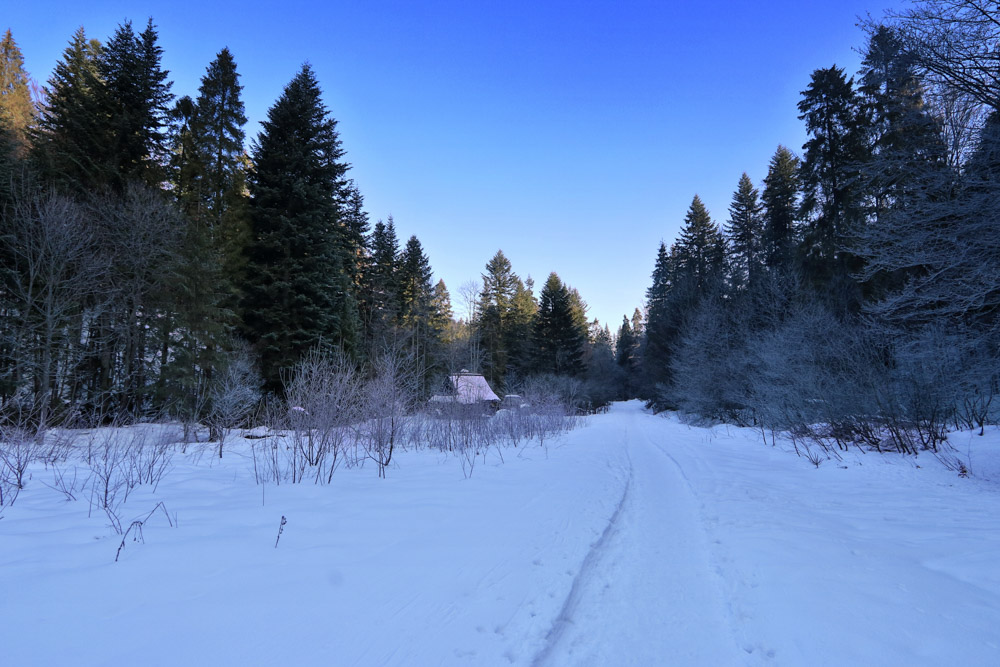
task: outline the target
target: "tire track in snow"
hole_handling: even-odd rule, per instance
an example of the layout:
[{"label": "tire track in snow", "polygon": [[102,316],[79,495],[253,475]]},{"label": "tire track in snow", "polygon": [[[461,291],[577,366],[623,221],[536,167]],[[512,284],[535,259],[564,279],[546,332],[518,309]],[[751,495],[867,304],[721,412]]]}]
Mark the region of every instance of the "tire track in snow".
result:
[{"label": "tire track in snow", "polygon": [[546,637],[546,644],[531,664],[542,666],[688,664],[735,665],[746,664],[746,656],[740,652],[717,574],[712,571],[708,539],[698,511],[697,496],[686,473],[651,431],[651,416],[637,410],[623,410],[616,415],[629,464],[628,485],[604,533],[587,554],[560,612]]},{"label": "tire track in snow", "polygon": [[559,612],[545,636],[546,645],[532,660],[533,667],[541,667],[550,661],[554,651],[560,646],[567,629],[573,625],[573,617],[583,597],[584,584],[590,581],[599,568],[599,563],[613,534],[617,532],[620,517],[629,498],[634,476],[634,470],[628,450],[627,431],[626,432],[626,455],[629,464],[627,480],[621,497],[602,534],[589,550],[572,582],[570,589]]}]

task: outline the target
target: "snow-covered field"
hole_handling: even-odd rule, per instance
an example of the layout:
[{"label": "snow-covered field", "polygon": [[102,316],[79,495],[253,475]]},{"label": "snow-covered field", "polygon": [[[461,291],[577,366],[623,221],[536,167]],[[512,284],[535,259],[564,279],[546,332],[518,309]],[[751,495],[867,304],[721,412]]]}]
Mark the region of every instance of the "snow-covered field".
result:
[{"label": "snow-covered field", "polygon": [[[40,466],[0,521],[0,661],[6,665],[285,665],[1000,665],[1000,433],[951,435],[972,476],[964,479],[929,455],[907,458],[854,452],[816,467],[781,444],[767,447],[753,431],[722,427],[698,428],[646,413],[634,401],[587,419],[581,428],[540,445],[505,450],[502,464],[495,452],[466,479],[458,458],[430,450],[403,452],[382,480],[372,467],[338,470],[331,485],[256,485],[246,443],[233,437],[222,460],[197,446],[179,454],[157,488],[137,487],[120,510],[123,528],[143,517],[144,544],[128,540],[115,563],[121,539],[85,496],[71,501],[53,488],[52,472]],[[288,519],[275,548],[281,517]]]}]

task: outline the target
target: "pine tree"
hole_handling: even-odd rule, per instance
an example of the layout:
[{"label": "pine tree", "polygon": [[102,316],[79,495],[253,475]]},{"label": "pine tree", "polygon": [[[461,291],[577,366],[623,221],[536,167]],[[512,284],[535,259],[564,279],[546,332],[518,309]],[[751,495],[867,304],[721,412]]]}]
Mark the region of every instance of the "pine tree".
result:
[{"label": "pine tree", "polygon": [[341,208],[338,203],[344,199],[346,165],[336,126],[321,99],[320,87],[309,64],[303,66],[268,112],[268,117],[253,147],[254,170],[249,183],[251,198],[248,211],[253,237],[246,250],[247,268],[242,305],[245,336],[258,348],[267,389],[279,390],[282,369],[292,366],[304,352],[322,342],[353,349],[357,341],[357,308],[347,269],[349,263],[343,255]]},{"label": "pine tree", "polygon": [[103,101],[105,97],[104,82],[99,71],[102,48],[98,40],[88,40],[81,27],[74,34],[48,82],[48,104],[39,121],[39,127],[33,141],[33,153],[36,164],[49,182],[76,193],[90,193],[99,191],[110,183],[111,177],[103,159],[111,140],[108,113]]},{"label": "pine tree", "polygon": [[486,265],[486,273],[482,275],[483,281],[482,302],[484,307],[493,306],[503,314],[508,314],[516,287],[517,276],[513,273],[511,263],[500,249],[494,256]]},{"label": "pine tree", "polygon": [[634,358],[635,338],[631,324],[627,316],[623,316],[623,322],[618,332],[616,350],[616,362],[628,372],[634,369]]},{"label": "pine tree", "polygon": [[[18,145],[15,133],[8,127],[6,119],[0,116],[0,218],[2,218],[4,211],[13,201],[15,175],[19,172],[21,161],[18,157]],[[0,264],[5,258],[0,257]]]},{"label": "pine tree", "polygon": [[700,294],[711,292],[721,287],[725,246],[723,238],[717,226],[711,219],[699,197],[695,195],[684,221],[677,244],[678,276],[690,284],[695,291]]},{"label": "pine tree", "polygon": [[533,326],[538,307],[537,302],[533,294],[533,280],[529,277],[526,282],[515,276],[513,297],[511,297],[510,308],[505,324],[504,337],[504,347],[507,353],[508,365],[505,373],[515,380],[531,373],[534,359],[533,344]]},{"label": "pine tree", "polygon": [[724,239],[699,198],[695,196],[688,211],[679,237],[668,253],[662,242],[653,274],[653,283],[647,292],[648,314],[643,362],[646,387],[642,390],[662,408],[662,388],[670,384],[671,367],[683,330],[684,323],[702,300],[720,293],[723,285],[725,250]]},{"label": "pine tree", "polygon": [[142,33],[136,35],[129,20],[121,24],[100,54],[99,72],[104,81],[102,102],[110,124],[110,144],[104,151],[106,164],[112,175],[112,185],[120,191],[130,179],[138,179],[152,186],[159,186],[165,178],[163,167],[167,161],[167,116],[173,96],[170,92],[171,82],[167,80],[169,73],[161,68],[162,52],[155,27],[151,18]]},{"label": "pine tree", "polygon": [[194,99],[185,95],[178,99],[170,114],[172,139],[172,153],[169,165],[172,185],[171,191],[180,208],[189,216],[201,218],[205,216],[204,203],[205,198],[201,188],[204,182],[204,164],[198,143],[199,139],[194,126],[196,109]]},{"label": "pine tree", "polygon": [[220,229],[242,196],[240,189],[242,179],[241,164],[245,134],[243,128],[247,121],[236,64],[228,48],[223,48],[209,65],[200,85],[193,121],[193,130],[197,138],[197,148],[203,169],[205,205],[213,228]]},{"label": "pine tree", "polygon": [[400,299],[397,273],[400,253],[393,219],[390,215],[386,223],[380,220],[376,224],[368,242],[370,255],[364,269],[361,308],[368,346],[379,345],[388,339],[399,315]]},{"label": "pine tree", "polygon": [[821,291],[831,299],[838,313],[856,309],[860,301],[860,293],[850,274],[860,269],[855,257],[843,249],[849,237],[857,233],[864,222],[864,206],[861,173],[869,157],[868,136],[868,120],[854,87],[853,79],[846,78],[843,70],[835,66],[813,72],[809,87],[803,93],[798,108],[811,136],[804,146],[805,153],[801,168],[803,188],[802,213],[806,223],[804,246],[807,268],[806,274]]},{"label": "pine tree", "polygon": [[[880,24],[871,35],[860,72],[860,90],[871,117],[872,134],[870,159],[863,165],[862,175],[870,212],[868,226],[882,229],[861,228],[852,238],[851,248],[854,254],[867,255],[862,246],[891,227],[905,227],[908,222],[900,219],[911,215],[912,209],[921,207],[921,199],[929,195],[942,200],[949,200],[959,177],[948,164],[947,151],[939,126],[924,104],[922,86],[918,76],[916,58],[904,45],[902,37],[896,29]],[[873,272],[864,283],[866,301],[875,301],[900,288],[911,271]]]},{"label": "pine tree", "polygon": [[729,243],[731,262],[731,279],[736,290],[751,289],[759,282],[764,268],[764,259],[762,249],[764,222],[758,193],[747,174],[743,172],[730,207],[730,217],[725,229]]},{"label": "pine tree", "polygon": [[431,299],[431,315],[430,324],[435,336],[443,343],[451,342],[449,338],[452,332],[452,306],[449,292],[443,280],[439,280],[435,285]]},{"label": "pine tree", "polygon": [[28,133],[34,124],[37,116],[37,112],[31,96],[31,80],[24,68],[23,56],[9,29],[0,40],[0,121],[9,133],[14,146],[15,153],[20,157],[26,153],[28,146]]},{"label": "pine tree", "polygon": [[647,318],[645,334],[645,354],[642,361],[645,384],[641,389],[642,395],[650,396],[654,387],[665,379],[669,369],[670,349],[669,343],[675,337],[680,323],[674,319],[670,306],[671,291],[674,285],[677,261],[676,245],[668,252],[666,245],[661,241],[658,251],[652,275],[652,283],[646,292],[647,308]]},{"label": "pine tree", "polygon": [[800,162],[785,146],[779,146],[771,159],[762,194],[762,203],[764,207],[763,245],[762,250],[766,266],[773,271],[790,269],[792,262],[793,252],[796,242],[796,225],[800,187],[798,175]]},{"label": "pine tree", "polygon": [[918,77],[916,57],[905,46],[901,36],[896,29],[881,24],[870,37],[860,69],[860,92],[870,117],[872,157],[863,166],[864,186],[876,200],[873,205],[875,216],[905,199],[907,181],[923,169],[939,170],[947,160],[946,151],[937,122],[928,112],[923,97],[923,87]]},{"label": "pine tree", "polygon": [[480,298],[478,328],[485,354],[484,373],[493,386],[504,386],[509,358],[506,342],[508,337],[512,304],[518,280],[512,269],[512,265],[500,249],[486,265],[486,272],[482,274],[483,286]]},{"label": "pine tree", "polygon": [[441,340],[434,325],[434,289],[432,285],[432,271],[427,257],[417,237],[411,235],[400,257],[397,278],[399,287],[400,305],[399,325],[408,338],[411,355],[416,364],[422,394],[428,394],[431,383],[431,375],[440,370],[439,365],[442,358]]},{"label": "pine tree", "polygon": [[[592,342],[590,334],[592,330],[591,322],[587,318],[587,313],[589,307],[576,288],[566,285],[569,296],[571,319],[577,330],[582,333],[584,345]],[[595,319],[594,324],[598,323]]]},{"label": "pine tree", "polygon": [[343,236],[345,254],[352,259],[351,270],[353,282],[360,291],[366,259],[365,255],[367,251],[366,243],[369,229],[368,214],[364,209],[364,197],[353,180],[348,182],[347,191],[347,200],[343,206],[344,230]]},{"label": "pine tree", "polygon": [[646,319],[642,310],[635,308],[630,322],[633,336],[632,357],[632,373],[626,377],[626,397],[631,398],[637,396],[643,381],[642,374],[644,367],[644,362],[646,335]]},{"label": "pine tree", "polygon": [[585,368],[583,360],[584,348],[587,341],[587,321],[579,321],[583,309],[578,294],[574,297],[570,290],[562,282],[554,271],[549,276],[540,293],[538,311],[535,320],[535,367],[536,371],[565,375],[579,375]]},{"label": "pine tree", "polygon": [[243,249],[249,240],[247,213],[247,165],[244,149],[244,127],[247,121],[236,64],[228,48],[223,48],[208,66],[200,84],[198,97],[191,105],[190,122],[191,148],[189,188],[197,216],[204,222],[208,236],[222,266],[220,277],[224,280],[220,290],[225,293],[224,303],[234,308],[238,300],[235,287],[243,282]]},{"label": "pine tree", "polygon": [[642,311],[637,307],[634,311],[631,320],[631,325],[633,334],[635,337],[637,346],[639,345],[645,330],[645,319]]},{"label": "pine tree", "polygon": [[427,256],[424,253],[419,239],[415,235],[410,237],[400,257],[397,275],[397,283],[399,287],[400,307],[400,324],[407,329],[424,328],[428,323],[430,315],[430,305],[433,294],[432,273]]}]

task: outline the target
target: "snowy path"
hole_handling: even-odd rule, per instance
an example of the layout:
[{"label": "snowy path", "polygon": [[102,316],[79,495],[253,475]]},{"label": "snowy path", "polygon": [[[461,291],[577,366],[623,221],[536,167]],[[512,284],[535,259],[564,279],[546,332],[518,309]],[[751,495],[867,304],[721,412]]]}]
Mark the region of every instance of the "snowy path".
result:
[{"label": "snowy path", "polygon": [[657,445],[644,418],[633,404],[630,410],[617,409],[608,419],[620,430],[619,441],[624,444],[630,460],[629,482],[608,528],[588,555],[548,639],[549,644],[536,660],[537,665],[644,665],[663,664],[716,665],[737,664],[739,659],[717,575],[710,570],[707,539],[698,517],[696,500],[681,470],[667,452]]},{"label": "snowy path", "polygon": [[[0,644],[6,664],[118,665],[140,659],[144,665],[210,664],[465,665],[898,665],[998,665],[1000,655],[1000,465],[993,481],[959,478],[931,457],[893,458],[853,452],[816,468],[785,450],[761,444],[758,434],[746,429],[689,427],[629,403],[550,443],[505,451],[505,462],[481,460],[467,480],[456,458],[431,451],[404,452],[383,481],[370,468],[338,471],[332,485],[254,486],[250,462],[234,448],[221,461],[190,448],[156,490],[137,489],[124,506],[122,520],[144,516],[160,500],[180,522],[174,529],[156,515],[144,529],[145,544],[127,543],[119,563],[113,561],[120,539],[84,499],[68,502],[41,482],[53,474],[41,467],[0,522]],[[981,438],[968,436],[974,473],[1000,461],[1000,430]],[[278,548],[273,547],[280,517],[289,518]]]}]

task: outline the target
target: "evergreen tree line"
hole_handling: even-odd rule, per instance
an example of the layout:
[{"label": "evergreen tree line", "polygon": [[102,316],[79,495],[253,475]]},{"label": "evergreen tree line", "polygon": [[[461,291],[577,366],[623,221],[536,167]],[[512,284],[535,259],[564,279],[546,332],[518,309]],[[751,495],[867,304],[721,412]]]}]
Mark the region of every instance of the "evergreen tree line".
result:
[{"label": "evergreen tree line", "polygon": [[599,407],[621,397],[620,369],[614,363],[613,338],[608,327],[587,318],[587,304],[576,289],[568,285],[554,272],[549,274],[537,297],[534,293],[534,282],[530,277],[523,279],[514,272],[511,263],[501,250],[486,264],[481,285],[473,282],[463,286],[462,295],[467,312],[455,324],[449,347],[453,367],[460,366],[482,372],[497,392],[519,393],[526,383],[540,376],[554,381],[558,391],[566,401],[579,407]]},{"label": "evergreen tree line", "polygon": [[1000,207],[1000,93],[995,76],[994,50],[1000,41],[1000,14],[969,3],[933,1],[866,26],[868,38],[860,70],[854,78],[835,66],[814,71],[797,107],[810,137],[799,156],[779,145],[760,188],[744,173],[733,195],[726,222],[720,228],[696,195],[687,213],[680,235],[670,246],[660,245],[648,293],[644,336],[627,320],[618,333],[618,355],[635,393],[661,409],[673,408],[704,417],[810,436],[834,448],[858,443],[907,451],[938,447],[948,426],[980,427],[997,421],[1000,372]]},{"label": "evergreen tree line", "polygon": [[487,266],[467,320],[453,321],[450,295],[443,281],[433,284],[429,260],[415,235],[400,247],[392,217],[371,227],[359,187],[352,181],[335,120],[324,104],[316,74],[307,63],[287,85],[247,150],[242,86],[234,57],[225,47],[208,66],[196,95],[175,97],[152,20],[139,32],[126,20],[105,43],[76,31],[43,89],[32,82],[9,29],[0,43],[0,401],[5,418],[28,418],[44,425],[58,419],[87,423],[165,415],[196,421],[226,405],[284,393],[294,366],[316,347],[340,350],[363,372],[382,354],[404,358],[423,398],[441,389],[444,376],[463,368],[485,372],[499,391],[515,389],[522,378],[542,372],[586,380],[591,357],[610,358],[610,334],[587,323],[582,298],[552,274],[537,300],[500,252]]}]

